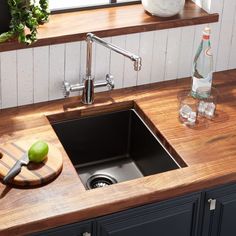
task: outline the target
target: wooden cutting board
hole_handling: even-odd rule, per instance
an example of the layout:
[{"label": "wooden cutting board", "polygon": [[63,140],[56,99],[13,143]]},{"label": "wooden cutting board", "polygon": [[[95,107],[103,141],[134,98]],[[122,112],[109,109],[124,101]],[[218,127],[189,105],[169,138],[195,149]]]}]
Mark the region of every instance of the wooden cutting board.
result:
[{"label": "wooden cutting board", "polygon": [[[63,163],[61,152],[51,143],[47,142],[49,147],[49,151],[46,159],[41,163],[34,163],[30,162],[27,166],[22,166],[21,172],[12,180],[11,184],[19,186],[25,186],[29,187],[31,186],[42,185],[52,180],[57,177],[60,173],[62,169]],[[16,162],[30,147],[36,140],[30,139],[25,140],[19,140],[2,144],[0,144],[0,178],[3,179]]]}]

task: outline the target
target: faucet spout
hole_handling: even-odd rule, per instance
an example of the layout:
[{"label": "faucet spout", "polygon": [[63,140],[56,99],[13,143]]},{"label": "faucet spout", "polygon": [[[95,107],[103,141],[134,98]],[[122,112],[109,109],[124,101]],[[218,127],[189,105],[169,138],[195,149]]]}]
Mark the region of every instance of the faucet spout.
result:
[{"label": "faucet spout", "polygon": [[117,46],[111,43],[109,43],[105,41],[91,33],[88,33],[87,36],[87,41],[90,41],[99,43],[101,45],[126,57],[133,61],[134,61],[134,70],[136,71],[140,71],[142,66],[142,58],[132,53]]}]

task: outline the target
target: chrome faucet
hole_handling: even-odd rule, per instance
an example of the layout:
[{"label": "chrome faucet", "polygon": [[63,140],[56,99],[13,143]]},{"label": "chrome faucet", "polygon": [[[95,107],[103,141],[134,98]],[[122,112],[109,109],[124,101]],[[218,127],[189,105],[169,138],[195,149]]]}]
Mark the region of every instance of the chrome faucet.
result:
[{"label": "chrome faucet", "polygon": [[78,91],[83,90],[82,99],[82,103],[87,104],[92,104],[94,100],[94,88],[99,87],[107,86],[110,90],[114,88],[114,83],[113,76],[109,74],[107,74],[105,80],[94,83],[94,80],[92,76],[92,46],[93,42],[96,42],[103,46],[116,52],[128,58],[134,62],[134,70],[137,71],[141,70],[142,62],[142,58],[112,44],[105,41],[91,33],[88,33],[86,38],[87,46],[86,70],[86,75],[84,80],[82,84],[75,84],[71,85],[69,82],[65,81],[63,83],[63,91],[64,97],[68,97],[70,94],[70,92]]}]

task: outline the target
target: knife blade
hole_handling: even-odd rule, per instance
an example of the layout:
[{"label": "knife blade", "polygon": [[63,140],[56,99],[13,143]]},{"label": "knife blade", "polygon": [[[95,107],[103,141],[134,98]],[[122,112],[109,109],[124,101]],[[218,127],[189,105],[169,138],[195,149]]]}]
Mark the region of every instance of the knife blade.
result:
[{"label": "knife blade", "polygon": [[21,172],[21,169],[22,165],[27,165],[29,162],[28,153],[24,153],[21,157],[14,165],[9,171],[5,177],[4,176],[3,183],[5,184],[9,183],[13,178]]}]

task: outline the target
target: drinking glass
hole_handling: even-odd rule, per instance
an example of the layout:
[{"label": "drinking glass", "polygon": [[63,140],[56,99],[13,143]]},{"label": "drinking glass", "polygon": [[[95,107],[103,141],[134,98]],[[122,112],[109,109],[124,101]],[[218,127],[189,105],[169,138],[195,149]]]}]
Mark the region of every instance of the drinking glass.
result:
[{"label": "drinking glass", "polygon": [[186,126],[193,127],[196,125],[197,118],[198,104],[198,100],[194,98],[191,96],[189,90],[188,92],[184,92],[179,95],[179,118],[180,122],[186,125]]},{"label": "drinking glass", "polygon": [[212,87],[210,91],[209,92],[209,88],[203,87],[199,87],[196,91],[196,97],[198,101],[198,115],[209,119],[213,119],[215,116],[215,114],[217,103],[218,92],[216,88]]}]

